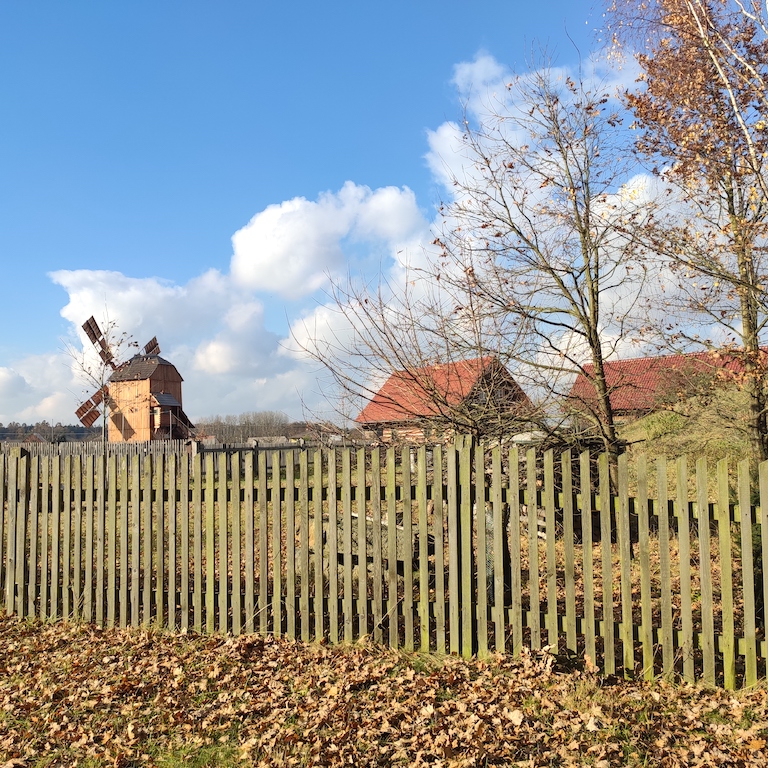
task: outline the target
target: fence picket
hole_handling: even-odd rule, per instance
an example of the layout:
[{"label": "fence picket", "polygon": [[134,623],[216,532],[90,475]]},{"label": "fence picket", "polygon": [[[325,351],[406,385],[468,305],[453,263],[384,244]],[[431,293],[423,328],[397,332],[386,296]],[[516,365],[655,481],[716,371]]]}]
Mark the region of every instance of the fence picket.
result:
[{"label": "fence picket", "polygon": [[[703,680],[708,685],[715,685],[715,643],[714,620],[713,591],[711,569],[710,523],[707,482],[708,478],[707,459],[702,457],[697,460],[696,469],[696,483],[699,548],[702,632]],[[768,474],[766,480],[766,489],[768,492]]]},{"label": "fence picket", "polygon": [[476,442],[473,453],[472,460],[473,471],[472,492],[474,503],[477,549],[476,555],[477,565],[475,570],[477,574],[476,593],[476,608],[474,617],[476,628],[477,655],[481,658],[488,656],[488,589],[489,565],[492,566],[489,556],[487,544],[487,511],[485,503],[484,447]]},{"label": "fence picket", "polygon": [[[324,561],[323,557],[324,545],[323,504],[323,458],[322,451],[316,450],[313,459],[313,510],[314,542],[313,561],[315,578],[313,598],[314,632],[315,641],[323,641],[325,634],[325,619],[324,596],[325,592]],[[306,639],[309,639],[309,604],[310,559],[308,503],[307,499],[306,510],[302,512],[302,545],[303,558],[302,562],[306,576],[302,578],[302,585],[306,583],[306,596],[302,586],[302,604],[306,606],[301,615],[306,616],[307,632]]]},{"label": "fence picket", "polygon": [[229,547],[228,542],[229,533],[228,516],[228,487],[227,454],[222,452],[218,457],[218,464],[217,468],[218,476],[217,492],[218,510],[217,537],[216,541],[218,557],[218,591],[217,596],[218,630],[223,634],[228,633],[228,617],[229,613],[228,596]]},{"label": "fence picket", "polygon": [[396,458],[394,446],[387,449],[386,462],[387,548],[387,612],[389,644],[392,648],[397,648],[399,644],[398,619],[397,547],[396,476]]},{"label": "fence picket", "polygon": [[166,469],[166,457],[163,453],[152,457],[155,476],[155,549],[154,566],[155,624],[159,627],[166,627],[166,586],[167,582],[165,565],[167,552],[165,535],[166,529],[165,498],[166,485],[165,481]]},{"label": "fence picket", "polygon": [[649,508],[648,491],[647,458],[643,455],[638,459],[637,470],[638,493],[637,498],[638,528],[638,554],[641,576],[641,623],[640,638],[642,646],[642,657],[643,675],[646,680],[652,680],[654,676],[654,661],[652,611],[653,596],[651,590],[650,561]]},{"label": "fence picket", "polygon": [[273,635],[279,638],[282,634],[282,552],[281,485],[280,452],[275,450],[272,455],[272,557],[273,561],[272,572],[273,595],[272,599],[273,615]]},{"label": "fence picket", "polygon": [[353,596],[352,535],[351,456],[351,450],[343,450],[342,455],[342,524],[343,612],[343,637],[345,642],[352,642],[353,636]]},{"label": "fence picket", "polygon": [[[366,501],[366,453],[364,447],[357,450],[357,463],[356,508],[358,516],[357,550],[358,570],[358,631],[361,638],[368,634],[368,539]],[[373,495],[373,488],[370,493]]]},{"label": "fence picket", "polygon": [[238,636],[242,631],[242,536],[241,523],[242,519],[241,498],[242,476],[241,455],[238,451],[231,456],[231,484],[229,513],[230,511],[232,547],[231,564],[232,584],[231,588],[232,620],[232,634]]},{"label": "fence picket", "polygon": [[[128,540],[129,522],[128,475],[128,456],[120,456],[120,463],[120,595],[119,599],[120,605],[120,627],[128,627]],[[75,551],[79,552],[80,540],[80,529],[76,521],[75,530]],[[77,592],[79,593],[79,586],[80,556],[76,553],[75,560],[78,565],[75,574],[75,582],[78,586]],[[75,521],[79,520],[81,516],[79,511]],[[80,492],[76,487],[75,493],[79,496]]]},{"label": "fence picket", "polygon": [[286,541],[286,630],[287,636],[291,639],[297,639],[296,628],[296,530],[295,505],[295,455],[291,449],[286,455],[285,519]]},{"label": "fence picket", "polygon": [[596,664],[596,620],[594,584],[594,565],[592,488],[591,484],[590,455],[588,451],[580,453],[580,476],[583,564],[584,616],[585,653],[591,664]]},{"label": "fence picket", "polygon": [[687,463],[685,457],[680,457],[677,462],[677,500],[678,522],[678,539],[680,570],[680,604],[682,636],[681,651],[683,662],[683,678],[686,682],[693,683],[695,678],[694,659],[694,648],[692,602],[691,553],[690,522],[688,499],[688,478]]},{"label": "fence picket", "polygon": [[598,463],[599,479],[600,525],[601,577],[602,605],[602,636],[604,648],[604,663],[606,674],[615,674],[614,616],[613,611],[612,546],[611,542],[612,528],[611,521],[612,503],[609,458],[605,453],[600,455]]},{"label": "fence picket", "polygon": [[446,653],[446,622],[445,609],[446,605],[445,586],[445,530],[443,488],[443,461],[442,446],[436,445],[433,449],[433,458],[432,465],[433,469],[432,484],[433,516],[433,535],[435,543],[434,567],[435,573],[435,598],[436,652],[440,654]]},{"label": "fence picket", "polygon": [[[178,484],[178,460],[182,457],[172,454],[167,457],[168,485],[168,551],[167,555],[168,569],[168,629],[174,631],[178,625],[177,618],[177,609],[178,605],[177,594],[178,585],[177,580],[178,563],[177,552],[177,532],[178,510],[177,506]],[[239,563],[236,574],[239,578]],[[239,515],[236,516],[239,524]],[[237,594],[239,598],[239,588]]]},{"label": "fence picket", "polygon": [[621,633],[623,667],[625,677],[630,677],[634,671],[634,639],[632,609],[630,520],[629,515],[629,497],[627,456],[624,454],[618,457],[618,507],[616,511],[617,521],[620,569],[621,609],[622,622]]},{"label": "fence picket", "polygon": [[492,529],[493,559],[493,594],[492,617],[494,632],[494,648],[497,653],[505,651],[505,620],[504,609],[506,568],[505,567],[505,546],[507,534],[504,517],[504,512],[502,500],[502,478],[501,447],[497,445],[492,449],[491,468],[491,501],[493,525]]},{"label": "fence picket", "polygon": [[411,455],[410,448],[404,447],[401,454],[401,489],[402,511],[403,549],[402,555],[403,571],[403,594],[402,609],[404,628],[404,649],[409,652],[414,651],[414,622],[413,599],[413,563],[412,554],[413,550],[412,541],[413,536],[412,513],[411,484]]},{"label": "fence picket", "polygon": [[15,574],[16,590],[16,613],[18,617],[24,618],[27,605],[25,570],[27,565],[26,539],[27,535],[26,525],[27,519],[28,489],[28,455],[20,452],[18,458],[17,481],[18,501],[16,509],[16,543],[15,547],[16,559],[16,570]]},{"label": "fence picket", "polygon": [[[59,594],[61,582],[60,575],[60,525],[62,494],[61,487],[61,457],[53,457],[52,483],[53,489],[52,499],[51,544],[51,581],[50,612],[49,617],[55,619],[60,617],[60,607]],[[91,585],[92,587],[93,543],[93,535],[92,516],[90,516],[91,524],[91,536],[89,552],[91,556],[90,562],[91,568]],[[90,602],[86,621],[93,621],[93,615]],[[91,471],[91,487],[93,487],[93,475]]]},{"label": "fence picket", "polygon": [[[131,531],[132,538],[131,545],[131,614],[130,618],[131,626],[137,627],[139,623],[140,587],[141,550],[140,546],[141,526],[141,474],[140,459],[139,455],[133,455],[131,459]],[[86,514],[89,514],[92,486],[87,491],[88,501],[86,505]],[[86,601],[90,600],[88,585],[86,577]],[[89,522],[86,518],[86,527]]]},{"label": "fence picket", "polygon": [[337,455],[335,449],[329,449],[328,454],[328,489],[327,506],[328,510],[327,537],[328,587],[328,606],[329,638],[332,643],[338,643],[339,637],[338,554],[339,556],[338,541],[337,493],[338,487],[337,464]]},{"label": "fence picket", "polygon": [[737,476],[740,532],[741,536],[741,574],[743,605],[743,630],[745,642],[745,686],[752,687],[757,683],[756,633],[755,610],[755,585],[753,559],[752,525],[750,491],[750,469],[748,460],[743,460],[738,463]]},{"label": "fence picket", "polygon": [[245,587],[244,630],[248,634],[255,630],[255,592],[254,588],[255,572],[255,557],[254,548],[255,544],[254,515],[254,454],[250,452],[244,455],[244,479],[243,500],[245,531]]},{"label": "fence picket", "polygon": [[116,604],[117,564],[117,548],[116,544],[117,518],[117,458],[114,454],[107,457],[108,464],[107,479],[107,559],[106,563],[107,571],[107,626],[111,627],[115,626],[117,608]]},{"label": "fence picket", "polygon": [[532,649],[539,650],[542,644],[541,633],[540,602],[540,582],[539,559],[538,530],[538,511],[536,465],[536,454],[534,449],[528,449],[526,456],[526,501],[528,553],[529,561],[529,607],[530,644]]},{"label": "fence picket", "polygon": [[720,566],[720,596],[722,623],[721,649],[723,668],[723,682],[726,689],[735,689],[735,642],[733,588],[733,572],[731,550],[732,543],[731,536],[729,494],[728,459],[721,459],[717,465],[718,501],[718,523]]},{"label": "fence picket", "polygon": [[519,450],[516,446],[509,452],[510,480],[509,500],[510,508],[511,585],[512,637],[512,650],[513,656],[518,657],[523,646],[523,617],[522,594],[521,534],[520,495],[520,461]]},{"label": "fence picket", "polygon": [[446,451],[447,499],[448,557],[448,586],[449,632],[449,643],[450,653],[457,655],[460,651],[460,624],[459,601],[460,569],[459,555],[458,490],[457,453],[455,445],[447,445]]},{"label": "fence picket", "polygon": [[202,524],[203,510],[203,470],[202,455],[198,454],[194,459],[194,469],[193,518],[193,556],[194,562],[193,624],[195,632],[201,632],[203,625],[203,551],[202,534],[203,528]]},{"label": "fence picket", "polygon": [[558,616],[557,593],[557,580],[555,512],[554,451],[550,449],[544,453],[544,491],[546,536],[546,574],[547,608],[546,618],[547,636],[547,644],[554,648],[558,648]]},{"label": "fence picket", "polygon": [[671,573],[670,550],[669,507],[667,467],[666,458],[661,457],[657,459],[658,530],[660,555],[660,588],[661,592],[660,599],[661,606],[660,611],[662,655],[662,672],[667,677],[671,677],[674,672],[674,650],[673,639],[674,635],[672,619]]},{"label": "fence picket", "polygon": [[[71,615],[71,552],[71,520],[72,514],[71,510],[72,498],[72,457],[67,455],[64,459],[64,470],[62,478],[62,596],[62,617],[68,619]],[[17,575],[22,578],[23,571]],[[21,541],[23,547],[23,535]]]},{"label": "fence picket", "polygon": [[[149,627],[151,622],[152,586],[152,577],[153,519],[152,455],[148,454],[142,457],[142,465],[140,499],[140,503],[142,526],[142,537],[141,542],[143,567],[142,594],[142,623],[143,627]],[[212,597],[213,591],[209,583],[208,594]],[[214,627],[207,625],[207,631],[211,632]],[[213,526],[209,525],[208,530],[212,531]]]},{"label": "fence picket", "polygon": [[258,456],[258,495],[259,523],[258,527],[259,537],[258,553],[259,559],[259,600],[258,604],[259,632],[263,635],[267,634],[269,623],[268,599],[269,563],[268,515],[267,482],[267,470],[266,453],[260,452]]},{"label": "fence picket", "polygon": [[371,525],[372,547],[371,577],[373,584],[373,602],[372,609],[373,637],[375,643],[383,643],[383,589],[384,577],[382,543],[381,483],[381,459],[380,450],[377,446],[371,452],[371,510],[372,520]]},{"label": "fence picket", "polygon": [[13,491],[8,494],[5,532],[0,529],[0,538],[4,533],[5,543],[5,612],[12,615],[15,608],[16,555],[17,496],[15,491],[18,484],[18,465],[20,449],[12,452],[8,459],[8,477],[9,487]]},{"label": "fence picket", "polygon": [[[40,456],[30,456],[30,489],[29,512],[30,527],[29,540],[29,585],[27,615],[34,618],[37,614],[37,578],[39,550],[38,540],[39,532],[40,499],[39,494],[40,468]],[[3,492],[0,490],[0,504],[3,504]],[[0,483],[3,479],[0,475]]]},{"label": "fence picket", "polygon": [[574,654],[577,650],[576,593],[575,560],[575,547],[573,497],[572,457],[570,451],[565,451],[561,455],[563,506],[564,573],[565,589],[565,631],[567,648]]}]

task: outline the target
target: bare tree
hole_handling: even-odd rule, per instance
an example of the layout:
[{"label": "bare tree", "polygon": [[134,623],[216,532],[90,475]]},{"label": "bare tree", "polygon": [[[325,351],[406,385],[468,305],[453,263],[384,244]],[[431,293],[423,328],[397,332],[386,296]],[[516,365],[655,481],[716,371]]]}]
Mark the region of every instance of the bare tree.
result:
[{"label": "bare tree", "polygon": [[642,70],[641,86],[626,97],[641,133],[636,147],[651,162],[668,199],[664,214],[658,212],[645,231],[649,248],[661,257],[676,287],[657,300],[668,311],[661,329],[668,341],[698,342],[709,347],[731,346],[731,354],[739,354],[744,368],[742,384],[749,397],[752,452],[761,459],[768,459],[768,361],[761,344],[768,321],[768,260],[765,246],[768,223],[768,125],[765,118],[768,98],[768,18],[765,6],[746,0],[655,0],[640,7],[628,2],[615,3],[612,12],[614,39],[619,46],[640,48],[636,56]]},{"label": "bare tree", "polygon": [[438,240],[442,253],[438,277],[482,306],[486,329],[502,339],[515,338],[518,343],[508,351],[518,376],[526,376],[546,399],[561,401],[577,373],[586,376],[594,390],[585,413],[608,453],[616,453],[618,441],[604,363],[629,336],[634,309],[643,288],[644,274],[641,261],[636,261],[639,239],[634,235],[645,214],[640,202],[624,186],[630,170],[619,117],[606,90],[580,77],[573,79],[546,65],[511,81],[505,100],[489,104],[486,118],[476,127],[465,120],[463,138],[470,167],[463,177],[455,179],[456,201],[446,207],[444,233]]}]

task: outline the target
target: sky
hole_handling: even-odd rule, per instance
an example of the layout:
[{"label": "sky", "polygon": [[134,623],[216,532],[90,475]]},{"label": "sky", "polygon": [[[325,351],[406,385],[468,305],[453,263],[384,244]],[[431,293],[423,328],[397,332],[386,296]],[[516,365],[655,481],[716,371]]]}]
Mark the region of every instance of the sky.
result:
[{"label": "sky", "polygon": [[291,339],[324,313],[331,281],[349,274],[374,277],[427,245],[440,202],[450,195],[445,169],[451,164],[449,135],[468,98],[512,72],[525,72],[533,54],[545,49],[558,65],[575,68],[599,48],[602,6],[577,0],[524,3],[513,0],[391,0],[387,3],[228,0],[107,3],[100,0],[0,0],[0,257],[3,279],[0,319],[0,421],[75,423],[74,410],[91,392],[75,369],[89,346],[79,327],[91,314],[143,344],[156,334],[164,357],[176,365],[184,378],[184,409],[193,420],[209,416],[277,409],[298,420],[325,408],[316,368],[297,353]]}]

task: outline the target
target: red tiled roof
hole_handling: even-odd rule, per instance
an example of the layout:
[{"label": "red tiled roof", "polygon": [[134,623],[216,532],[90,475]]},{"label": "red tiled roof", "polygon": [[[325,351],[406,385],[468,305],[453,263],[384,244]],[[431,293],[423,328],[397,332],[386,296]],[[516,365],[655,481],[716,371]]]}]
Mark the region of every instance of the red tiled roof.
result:
[{"label": "red tiled roof", "polygon": [[[658,408],[660,400],[666,395],[675,393],[675,388],[685,384],[692,376],[722,372],[733,374],[743,371],[743,363],[735,355],[724,352],[703,352],[611,361],[605,363],[606,382],[610,393],[611,406],[615,413],[648,411]],[[586,374],[579,374],[574,382],[568,397],[574,406],[582,405],[590,408],[596,406],[596,395],[590,376],[595,368],[590,364],[584,366]]]},{"label": "red tiled roof", "polygon": [[[408,371],[404,370],[394,372],[354,421],[362,424],[399,422],[445,415],[447,410],[460,404],[470,395],[480,379],[493,365],[499,365],[494,357],[488,356],[452,363],[438,364]],[[525,394],[520,390],[521,399],[527,400]],[[510,381],[514,383],[511,376],[505,372]]]}]

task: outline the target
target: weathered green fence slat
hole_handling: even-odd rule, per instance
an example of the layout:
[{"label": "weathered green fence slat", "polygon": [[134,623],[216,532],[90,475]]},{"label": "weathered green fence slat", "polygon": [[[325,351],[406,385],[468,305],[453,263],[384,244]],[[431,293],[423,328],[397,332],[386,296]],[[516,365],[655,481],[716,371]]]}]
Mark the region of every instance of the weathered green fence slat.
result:
[{"label": "weathered green fence slat", "polygon": [[[243,509],[245,532],[245,555],[244,590],[245,596],[244,619],[244,631],[249,634],[255,630],[255,592],[254,588],[255,568],[254,538],[255,534],[254,525],[254,456],[252,452],[246,452],[244,456],[244,470]],[[306,454],[301,455],[306,459]]]},{"label": "weathered green fence slat", "polygon": [[554,451],[550,449],[544,453],[544,493],[546,536],[546,579],[547,601],[546,623],[547,629],[547,643],[555,649],[558,644],[558,616],[557,593],[557,567],[555,546],[557,535],[555,527],[555,491],[554,468]]},{"label": "weathered green fence slat", "polygon": [[371,508],[372,522],[371,526],[372,546],[372,563],[371,574],[373,589],[372,617],[373,623],[373,640],[378,643],[383,642],[383,584],[384,578],[382,540],[382,521],[381,498],[382,479],[381,474],[381,456],[379,448],[374,448],[371,453]]},{"label": "weathered green fence slat", "polygon": [[228,575],[229,567],[229,522],[228,497],[228,481],[227,454],[221,453],[218,458],[218,535],[217,539],[218,549],[218,630],[223,634],[228,632],[229,600]]},{"label": "weathered green fence slat", "polygon": [[[324,548],[323,505],[323,453],[319,449],[314,452],[313,465],[313,513],[314,535],[313,551],[314,575],[313,609],[314,623],[314,636],[316,641],[322,641],[325,635],[324,582],[324,563],[323,552]],[[309,518],[302,513],[302,531],[306,531],[302,539],[302,568],[306,568],[302,577],[302,604],[306,604],[306,613],[302,613],[302,622],[306,624],[307,640],[309,636],[310,619],[309,614],[310,558],[309,551]],[[305,632],[302,628],[302,640]],[[306,603],[304,596],[306,588]]]},{"label": "weathered green fence slat", "polygon": [[352,642],[353,636],[353,577],[352,554],[352,537],[351,454],[351,450],[343,450],[342,455],[342,471],[341,475],[342,487],[342,553],[343,563],[342,567],[343,581],[343,637],[345,642]]},{"label": "weathered green fence slat", "polygon": [[657,460],[658,530],[660,557],[660,600],[661,604],[660,613],[662,653],[662,672],[667,677],[671,677],[674,673],[674,637],[672,621],[671,564],[670,553],[669,506],[667,463],[665,458],[660,456]]},{"label": "weathered green fence slat", "polygon": [[[96,594],[95,599],[95,621],[100,626],[104,626],[105,610],[104,598],[105,594],[105,544],[106,516],[106,465],[105,467],[106,457],[100,457],[96,463],[97,484],[96,491],[96,503],[95,510],[96,514],[95,527],[96,540],[95,565]],[[151,579],[152,561],[148,558],[149,570]]]},{"label": "weathered green fence slat", "polygon": [[[37,614],[36,606],[37,596],[37,578],[39,550],[39,529],[40,497],[39,493],[40,469],[40,456],[31,456],[30,461],[30,490],[29,513],[30,526],[29,541],[29,585],[27,611],[27,615],[34,618]],[[0,489],[0,504],[3,504],[3,493]],[[0,474],[0,484],[3,478]]]},{"label": "weathered green fence slat", "polygon": [[5,544],[5,611],[9,614],[14,613],[15,601],[16,546],[17,501],[16,490],[18,483],[18,461],[20,450],[15,450],[8,458],[8,480],[11,491],[8,495],[6,521],[6,528],[4,532]]},{"label": "weathered green fence slat", "polygon": [[39,613],[41,620],[49,619],[49,548],[50,544],[49,525],[49,510],[51,502],[51,484],[50,480],[51,458],[46,456],[42,461],[41,481],[42,485],[41,504],[42,510],[41,529],[41,552],[40,556],[41,572],[41,591]]},{"label": "weathered green fence slat", "polygon": [[[107,458],[108,465],[107,478],[107,524],[106,528],[107,542],[107,615],[106,619],[108,628],[115,626],[117,609],[116,601],[117,571],[117,543],[116,539],[117,521],[117,458],[114,454]],[[80,568],[77,562],[75,567]]]},{"label": "weathered green fence slat", "polygon": [[386,492],[387,514],[387,610],[389,645],[394,648],[399,647],[397,557],[397,517],[396,494],[396,455],[394,447],[388,447],[386,457]]},{"label": "weathered green fence slat", "polygon": [[356,460],[357,472],[356,495],[356,509],[358,517],[357,537],[358,585],[358,636],[362,638],[368,634],[368,541],[366,499],[366,452],[363,447],[357,450]]},{"label": "weathered green fence slat", "polygon": [[279,637],[283,634],[282,605],[282,533],[281,480],[280,452],[275,450],[272,454],[272,575],[273,598],[272,596],[273,632],[275,637]]},{"label": "weathered green fence slat", "polygon": [[683,662],[683,679],[693,684],[695,677],[693,621],[692,604],[691,546],[690,518],[688,500],[688,477],[687,462],[685,457],[680,457],[677,462],[677,496],[678,518],[678,539],[680,570],[680,595],[682,636],[681,651]]},{"label": "weathered green fence slat", "polygon": [[[178,488],[178,466],[180,457],[174,454],[167,456],[168,490],[168,551],[167,555],[168,565],[168,619],[167,626],[172,632],[177,626],[177,597],[178,545],[177,538],[178,510],[177,506]],[[239,581],[236,595],[239,601]],[[236,574],[239,580],[239,564]],[[237,518],[239,526],[239,514]]]},{"label": "weathered green fence slat", "polygon": [[530,645],[532,649],[539,650],[542,644],[540,618],[540,579],[538,533],[538,517],[537,494],[538,489],[536,473],[536,454],[534,449],[528,449],[526,456],[526,504],[527,524],[526,528],[528,544],[529,564],[529,599]]},{"label": "weathered green fence slat", "polygon": [[[300,540],[299,561],[300,593],[300,625],[301,639],[305,642],[310,641],[310,568],[309,545],[309,502],[308,453],[304,451],[300,454],[299,477],[299,532]],[[322,579],[322,570],[315,569],[316,579],[314,587],[314,600],[313,605],[315,621],[315,632],[317,633],[318,622],[322,622],[322,587],[318,589],[317,580]],[[320,452],[316,450],[313,462],[313,486],[315,505],[315,518],[317,518],[318,492],[318,476],[322,476],[322,464]],[[322,547],[322,537],[315,542],[315,552]],[[319,639],[316,633],[315,640]]]},{"label": "weathered green fence slat", "polygon": [[183,456],[181,463],[180,494],[180,555],[181,559],[180,578],[180,619],[179,624],[182,631],[188,631],[190,625],[189,621],[190,615],[190,567],[191,563],[190,554],[190,485],[190,462],[189,457]]},{"label": "weathered green fence slat", "polygon": [[604,664],[606,674],[615,674],[615,643],[614,636],[615,628],[613,610],[614,606],[611,534],[611,487],[609,457],[606,453],[600,455],[598,463],[599,481],[600,517],[601,582],[602,594],[602,620],[603,628],[602,635],[604,646]]},{"label": "weathered green fence slat", "polygon": [[22,452],[18,459],[18,472],[17,476],[18,492],[16,535],[16,571],[15,575],[16,589],[16,612],[19,617],[24,617],[27,603],[25,571],[27,566],[27,516],[29,471],[28,466],[28,456]]},{"label": "weathered green fence slat", "polygon": [[[84,510],[83,501],[83,468],[82,456],[75,454],[73,462],[74,485],[73,532],[74,549],[73,554],[74,573],[73,578],[73,619],[77,620],[82,616],[83,602],[82,567],[83,563],[82,544],[82,526]],[[121,626],[125,626],[124,622]]]},{"label": "weathered green fence slat", "polygon": [[295,454],[293,450],[289,450],[286,455],[285,511],[286,551],[286,630],[287,636],[291,639],[297,639],[296,624],[296,526],[295,503]]},{"label": "weathered green fence slat", "polygon": [[[60,543],[61,539],[61,506],[62,502],[61,479],[61,457],[54,457],[52,465],[52,509],[51,532],[51,574],[50,617],[55,619],[60,617],[60,608],[59,595],[61,583],[60,573],[61,563]],[[92,608],[93,570],[93,513],[88,518],[90,525],[90,539],[87,543],[88,552],[91,558],[87,561],[86,582],[90,584],[89,597],[87,607],[86,621],[93,621],[94,617]],[[93,463],[89,466],[90,478],[90,486],[93,490]],[[91,498],[91,506],[93,506],[93,498]]]},{"label": "weathered green fence slat", "polygon": [[757,683],[756,632],[755,607],[755,589],[751,511],[750,469],[748,460],[743,460],[738,463],[737,477],[738,487],[739,518],[741,538],[741,573],[743,604],[743,628],[745,644],[745,686],[752,687]]},{"label": "weathered green fence slat", "polygon": [[592,664],[596,664],[596,626],[594,580],[594,558],[592,517],[593,511],[591,484],[590,455],[588,451],[580,453],[580,479],[582,522],[583,560],[584,607],[585,627],[585,652]]},{"label": "weathered green fence slat", "polygon": [[193,474],[194,489],[193,496],[193,558],[194,562],[193,581],[193,627],[196,632],[201,632],[203,625],[203,528],[202,524],[203,514],[203,459],[202,454],[198,454],[194,457]]},{"label": "weathered green fence slat", "polygon": [[479,658],[488,656],[488,578],[490,574],[489,565],[492,566],[487,545],[487,511],[485,503],[485,477],[484,464],[485,448],[478,442],[474,447],[472,462],[473,473],[472,492],[474,499],[474,514],[476,529],[476,539],[477,545],[476,558],[477,566],[473,571],[477,573],[476,591],[477,599],[477,605],[474,615],[476,626],[477,647],[476,652]]},{"label": "weathered green fence slat", "polygon": [[8,553],[5,543],[7,519],[6,508],[6,503],[10,503],[10,497],[5,491],[12,492],[13,486],[8,482],[7,465],[10,460],[10,455],[4,453],[0,458],[0,596],[6,606],[5,599],[7,587],[9,562],[7,557]]},{"label": "weathered green fence slat", "polygon": [[258,604],[259,630],[261,634],[266,635],[269,624],[268,596],[269,564],[268,511],[267,488],[267,453],[263,451],[258,454],[258,479],[259,537],[258,546],[259,568],[259,599]]},{"label": "weathered green fence slat", "polygon": [[148,455],[145,459],[150,465],[152,476],[149,484],[151,529],[149,540],[150,551],[146,561],[150,564],[150,586],[149,595],[150,601],[149,622],[159,627],[164,626],[163,619],[164,611],[163,607],[164,599],[164,532],[164,470],[163,457],[158,455]]},{"label": "weathered green fence slat", "polygon": [[[73,482],[71,456],[65,456],[64,461],[64,469],[62,480],[63,501],[62,506],[62,616],[68,619],[71,615],[71,586],[72,572],[71,549],[72,488]],[[23,551],[24,538],[23,533],[17,540],[17,551]],[[21,563],[22,571],[18,575],[19,596],[22,588],[23,570],[23,563]],[[23,520],[26,516],[25,514],[20,521],[23,527]]]},{"label": "weathered green fence slat", "polygon": [[620,631],[624,676],[628,678],[634,673],[634,633],[632,611],[632,598],[631,575],[632,562],[631,553],[629,503],[629,486],[627,456],[624,454],[619,456],[617,470],[619,499],[616,511],[618,534],[619,558],[621,575],[620,579],[622,624]]},{"label": "weathered green fence slat", "polygon": [[472,446],[470,438],[463,438],[459,454],[460,508],[459,513],[460,569],[461,586],[460,599],[461,621],[461,654],[466,658],[471,657],[475,650],[473,643],[476,624],[476,606],[474,573],[476,573],[477,562],[474,557],[473,536],[473,521],[474,515],[471,483],[472,469]]},{"label": "weathered green fence slat", "polygon": [[328,550],[328,590],[329,638],[332,643],[339,643],[339,624],[338,557],[339,553],[338,542],[338,492],[337,454],[335,449],[329,449],[328,454],[328,513],[328,533],[327,538]]},{"label": "weathered green fence slat", "polygon": [[410,448],[404,447],[401,453],[401,481],[403,548],[402,556],[403,570],[403,597],[402,608],[404,628],[404,649],[410,652],[414,650],[413,578],[412,541],[413,534],[412,515],[411,482],[411,457]]},{"label": "weathered green fence slat", "polygon": [[[137,627],[139,623],[141,553],[140,549],[141,517],[140,458],[137,454],[131,457],[131,533],[132,537],[131,546],[131,614],[130,621],[132,626]],[[86,479],[86,493],[87,497],[86,508],[86,515],[90,516],[90,507],[92,496],[92,485]],[[89,595],[88,581],[86,577],[85,591],[86,601],[90,600]],[[195,486],[199,491],[199,480]],[[86,561],[88,548],[86,543]],[[86,518],[86,526],[88,526],[88,518]]]},{"label": "weathered green fence slat", "polygon": [[438,445],[433,448],[432,498],[433,502],[433,533],[435,544],[435,596],[436,652],[441,654],[446,652],[446,622],[445,609],[446,605],[445,584],[445,528],[443,490],[443,459],[442,446]]},{"label": "weathered green fence slat", "polygon": [[[141,530],[140,547],[141,578],[141,624],[145,627],[150,626],[151,620],[152,585],[152,554],[153,510],[152,459],[151,455],[145,455],[140,458],[141,470],[140,488],[138,497],[139,503],[139,518]],[[212,631],[212,627],[207,627],[207,631]]]},{"label": "weathered green fence slat", "polygon": [[459,602],[460,580],[459,529],[458,516],[459,512],[458,497],[457,453],[455,445],[447,445],[446,450],[447,500],[448,557],[449,650],[453,654],[458,654],[461,648],[460,641],[460,623]]},{"label": "weathered green fence slat", "polygon": [[520,475],[519,471],[520,463],[519,449],[516,445],[509,451],[510,481],[509,497],[510,511],[511,584],[512,640],[512,652],[515,657],[519,657],[523,644],[522,593],[521,533],[520,494]]},{"label": "weathered green fence slat", "polygon": [[648,478],[646,457],[642,455],[638,460],[637,467],[637,479],[638,489],[637,493],[638,535],[638,556],[640,567],[641,620],[640,639],[642,646],[642,657],[643,675],[646,680],[652,680],[654,676],[654,659],[652,613],[653,596],[651,590],[650,557]]},{"label": "weathered green fence slat", "polygon": [[697,460],[696,469],[696,491],[698,518],[699,555],[701,602],[702,632],[703,679],[706,684],[715,685],[715,657],[713,592],[711,562],[710,522],[708,512],[708,474],[706,458],[702,457]]},{"label": "weathered green fence slat", "polygon": [[563,495],[563,526],[564,560],[565,614],[565,631],[567,648],[574,654],[577,650],[576,592],[575,559],[574,510],[572,456],[570,451],[566,451],[561,454],[562,491]]},{"label": "weathered green fence slat", "polygon": [[505,571],[504,547],[506,540],[506,531],[502,491],[502,476],[501,446],[495,445],[491,453],[491,497],[492,519],[493,595],[492,613],[494,648],[496,652],[504,652],[505,638],[504,589]]},{"label": "weathered green fence slat", "polygon": [[729,505],[728,459],[721,459],[717,465],[718,503],[717,509],[720,558],[720,595],[722,622],[722,633],[720,644],[723,662],[723,682],[726,689],[735,689],[735,642],[733,588],[733,572],[731,552],[731,531]]}]

